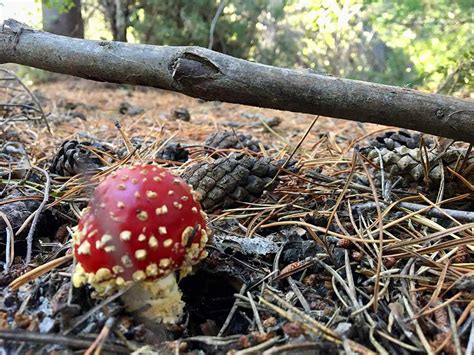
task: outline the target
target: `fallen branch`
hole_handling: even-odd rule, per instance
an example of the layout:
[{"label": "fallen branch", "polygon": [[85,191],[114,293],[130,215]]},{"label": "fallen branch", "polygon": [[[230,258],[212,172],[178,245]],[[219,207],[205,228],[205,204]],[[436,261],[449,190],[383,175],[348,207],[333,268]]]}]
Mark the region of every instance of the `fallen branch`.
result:
[{"label": "fallen branch", "polygon": [[208,100],[216,100],[276,109],[322,115],[326,116],[401,127],[474,143],[474,102],[440,95],[423,93],[415,90],[319,75],[307,70],[293,70],[263,65],[232,57],[200,47],[167,47],[104,41],[93,41],[70,38],[34,30],[14,20],[5,20],[0,33],[0,63],[16,63],[93,80],[148,86],[174,91]]}]

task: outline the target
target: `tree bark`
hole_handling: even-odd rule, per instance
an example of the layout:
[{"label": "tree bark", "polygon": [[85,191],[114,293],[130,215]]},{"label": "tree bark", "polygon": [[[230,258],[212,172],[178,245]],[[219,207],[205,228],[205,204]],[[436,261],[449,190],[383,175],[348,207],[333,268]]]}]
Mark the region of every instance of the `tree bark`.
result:
[{"label": "tree bark", "polygon": [[14,20],[6,20],[0,33],[0,63],[16,63],[93,80],[149,86],[178,92],[207,100],[215,100],[290,111],[307,113],[400,127],[474,143],[474,102],[440,95],[423,93],[415,90],[319,75],[311,72],[279,68],[250,62],[198,47],[167,47],[147,45],[138,45],[119,42],[79,40],[33,30]]}]

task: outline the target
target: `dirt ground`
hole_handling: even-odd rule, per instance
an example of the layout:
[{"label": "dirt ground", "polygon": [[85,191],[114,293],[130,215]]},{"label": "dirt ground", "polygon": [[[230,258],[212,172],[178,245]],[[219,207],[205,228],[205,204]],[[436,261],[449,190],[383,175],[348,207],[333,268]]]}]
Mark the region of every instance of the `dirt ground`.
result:
[{"label": "dirt ground", "polygon": [[[86,120],[76,119],[64,121],[59,117],[52,116],[49,120],[54,128],[54,141],[47,139],[53,144],[65,139],[70,139],[76,135],[87,132],[101,140],[109,140],[119,135],[113,123],[118,120],[128,135],[171,137],[175,136],[177,141],[189,143],[202,143],[209,133],[224,129],[246,131],[265,143],[280,142],[291,145],[296,144],[313,119],[313,115],[265,109],[248,106],[217,102],[207,102],[176,93],[150,88],[121,87],[116,85],[100,83],[78,79],[39,85],[33,87],[43,93],[50,99],[47,108],[54,111],[55,106],[64,101],[81,103],[87,105],[73,110],[85,114]],[[328,136],[327,140],[334,150],[340,154],[345,152],[346,148],[365,135],[386,128],[378,125],[363,124],[345,120],[320,117],[305,141],[305,146],[310,147],[320,140],[322,136]],[[120,104],[124,102],[144,109],[144,113],[136,116],[120,115],[119,110]],[[173,111],[181,107],[187,108],[192,116],[188,123],[173,119]],[[260,119],[270,119],[276,117],[280,118],[281,122],[274,130],[275,134],[264,128],[260,123]]]}]

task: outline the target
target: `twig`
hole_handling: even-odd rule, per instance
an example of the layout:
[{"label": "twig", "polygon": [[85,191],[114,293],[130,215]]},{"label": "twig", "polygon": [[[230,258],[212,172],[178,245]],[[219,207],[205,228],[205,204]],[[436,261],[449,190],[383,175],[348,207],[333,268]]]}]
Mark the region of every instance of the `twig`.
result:
[{"label": "twig", "polygon": [[68,334],[73,330],[84,322],[90,317],[93,315],[108,304],[121,296],[131,288],[131,285],[121,290],[110,296],[92,308],[86,313],[82,315],[79,319],[77,319],[71,327],[63,332],[64,336]]},{"label": "twig", "polygon": [[474,351],[474,318],[472,314],[471,315],[471,320],[470,324],[471,332],[470,330],[469,338],[466,349],[466,354],[472,354]]},{"label": "twig", "polygon": [[31,281],[43,275],[49,271],[60,266],[61,265],[73,259],[72,255],[65,255],[65,256],[55,259],[47,263],[43,264],[13,280],[9,285],[12,290],[16,290],[26,283]]},{"label": "twig", "polygon": [[[61,345],[77,349],[83,349],[91,345],[92,340],[86,339],[79,337],[69,337],[65,335],[57,334],[36,333],[19,329],[10,330],[2,329],[0,332],[0,339],[4,339],[5,341],[20,342],[27,342],[43,344],[52,344]],[[130,350],[121,345],[116,344],[104,343],[104,350],[110,351],[116,353],[130,354]]]},{"label": "twig", "polygon": [[[219,337],[221,337],[229,325],[234,315],[238,308],[237,299],[236,299],[225,321],[217,335]],[[240,290],[239,294],[242,295],[244,294],[247,288],[247,284],[243,284]]]},{"label": "twig", "polygon": [[14,77],[18,84],[22,86],[23,88],[29,95],[38,107],[39,110],[41,114],[41,116],[43,120],[44,121],[49,133],[52,134],[52,132],[48,122],[46,114],[45,114],[41,105],[36,97],[21,80],[15,73],[11,71],[6,69],[0,68],[0,72],[1,71],[10,75]]},{"label": "twig", "polygon": [[263,326],[256,306],[251,293],[249,292],[247,292],[247,294],[252,310],[254,314],[255,322],[260,333],[264,333],[265,331]]},{"label": "twig", "polygon": [[1,211],[0,212],[0,216],[4,221],[6,225],[6,234],[5,267],[5,271],[9,271],[8,270],[12,263],[14,258],[14,232],[11,224],[6,214]]},{"label": "twig", "polygon": [[214,16],[211,23],[210,27],[209,36],[209,40],[208,49],[212,49],[214,42],[214,35],[215,27],[217,23],[218,19],[222,12],[225,6],[226,1],[225,0],[221,0]]},{"label": "twig", "polygon": [[366,164],[362,162],[362,167],[363,167],[368,179],[373,195],[374,201],[376,204],[377,217],[379,230],[379,241],[377,253],[377,263],[375,272],[376,276],[373,295],[374,301],[373,308],[374,306],[374,312],[377,312],[378,306],[378,302],[380,286],[380,273],[382,269],[382,262],[384,242],[383,233],[383,220],[378,197],[374,182],[369,172]]},{"label": "twig", "polygon": [[29,231],[26,239],[27,241],[27,245],[26,264],[29,264],[31,262],[32,252],[33,241],[33,237],[39,217],[42,212],[44,207],[49,199],[50,183],[50,178],[49,173],[45,170],[36,166],[32,166],[32,168],[37,170],[44,174],[46,178],[44,189],[44,194],[43,199],[39,207],[34,213],[34,217]]},{"label": "twig", "polygon": [[263,352],[262,355],[290,354],[293,353],[301,354],[306,353],[316,353],[323,348],[322,344],[318,342],[304,342],[302,343],[292,343],[274,347]]},{"label": "twig", "polygon": [[[443,208],[436,206],[429,210],[430,206],[415,203],[405,202],[399,202],[397,205],[402,208],[404,208],[413,211],[421,211],[429,217],[441,218],[446,219],[446,215],[448,215],[455,219],[459,221],[468,222],[474,222],[474,212],[468,211],[463,211],[451,209]],[[358,210],[363,211],[367,210],[376,209],[377,204],[374,202],[366,202],[368,203],[357,204],[352,206],[352,210]],[[389,205],[379,200],[379,205],[384,208]]]},{"label": "twig", "polygon": [[276,336],[264,342],[243,350],[236,351],[235,354],[236,355],[254,354],[258,354],[262,352],[264,350],[271,347],[280,341],[280,336]]},{"label": "twig", "polygon": [[449,305],[448,305],[447,309],[448,311],[450,326],[452,334],[453,340],[455,346],[456,352],[457,355],[462,355],[462,350],[459,337],[458,328],[456,322],[454,313]]},{"label": "twig", "polygon": [[111,330],[112,330],[115,325],[116,321],[116,317],[112,317],[108,318],[103,327],[101,331],[97,337],[94,341],[85,352],[84,355],[91,355],[94,350],[94,355],[100,355],[101,350],[103,347]]},{"label": "twig", "polygon": [[291,288],[295,294],[299,301],[305,311],[305,312],[310,313],[311,310],[309,305],[308,303],[299,289],[294,280],[290,275],[287,280],[288,280],[289,283]]}]

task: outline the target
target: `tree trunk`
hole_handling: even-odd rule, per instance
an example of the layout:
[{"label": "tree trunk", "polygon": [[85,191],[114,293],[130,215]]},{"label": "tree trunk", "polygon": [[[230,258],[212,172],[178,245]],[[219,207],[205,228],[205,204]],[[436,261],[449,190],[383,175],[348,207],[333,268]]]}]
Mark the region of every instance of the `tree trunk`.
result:
[{"label": "tree trunk", "polygon": [[100,3],[104,9],[105,15],[109,23],[114,41],[127,42],[127,33],[129,10],[129,0],[100,0]]},{"label": "tree trunk", "polygon": [[415,90],[315,74],[309,71],[292,70],[253,63],[199,47],[167,47],[147,45],[137,45],[119,42],[95,41],[73,39],[31,29],[14,20],[6,20],[0,33],[0,63],[16,63],[93,80],[150,86],[180,92],[187,95],[208,100],[216,100],[290,111],[300,112],[401,127],[468,142],[474,144],[474,102],[440,95],[423,93]]},{"label": "tree trunk", "polygon": [[73,0],[74,6],[69,11],[60,13],[56,7],[47,7],[44,0],[43,0],[42,7],[43,25],[43,29],[48,32],[65,36],[80,38],[84,38],[84,25],[81,10],[81,0]]}]

